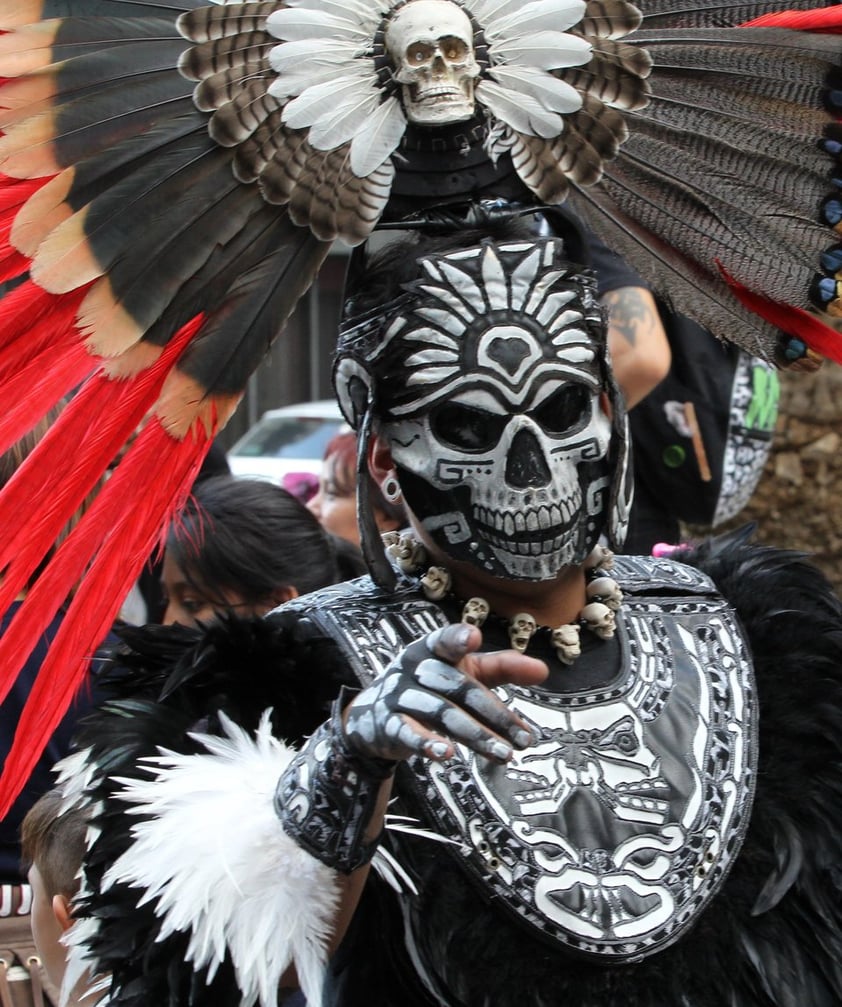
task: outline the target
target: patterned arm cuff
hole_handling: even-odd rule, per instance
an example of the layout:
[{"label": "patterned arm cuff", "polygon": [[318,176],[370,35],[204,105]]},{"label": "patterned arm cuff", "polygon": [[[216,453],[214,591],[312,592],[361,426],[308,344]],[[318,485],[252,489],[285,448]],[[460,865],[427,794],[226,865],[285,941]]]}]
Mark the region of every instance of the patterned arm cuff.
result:
[{"label": "patterned arm cuff", "polygon": [[394,771],[396,762],[359,756],[348,748],[342,728],[343,695],[334,704],[331,718],[314,733],[281,776],[274,798],[275,810],[286,833],[301,847],[324,864],[343,873],[350,873],[369,862],[377,849],[379,838],[367,843],[363,838],[374,814],[381,785]]}]

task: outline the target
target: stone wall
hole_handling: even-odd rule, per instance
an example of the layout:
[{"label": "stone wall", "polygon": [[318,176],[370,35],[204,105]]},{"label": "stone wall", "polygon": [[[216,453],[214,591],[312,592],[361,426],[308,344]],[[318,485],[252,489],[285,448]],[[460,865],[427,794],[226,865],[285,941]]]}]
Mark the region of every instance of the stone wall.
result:
[{"label": "stone wall", "polygon": [[776,436],[771,455],[752,501],[740,515],[721,530],[754,521],[758,524],[757,540],[773,545],[809,552],[842,594],[842,368],[826,362],[816,374],[781,374],[781,403]]}]

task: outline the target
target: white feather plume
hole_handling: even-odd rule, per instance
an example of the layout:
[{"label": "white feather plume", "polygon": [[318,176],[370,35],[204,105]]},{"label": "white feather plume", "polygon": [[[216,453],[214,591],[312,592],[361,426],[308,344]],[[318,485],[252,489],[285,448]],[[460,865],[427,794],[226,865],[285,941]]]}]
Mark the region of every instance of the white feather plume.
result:
[{"label": "white feather plume", "polygon": [[489,19],[486,30],[490,39],[495,39],[503,35],[516,36],[531,32],[547,30],[558,31],[565,31],[580,21],[584,15],[586,6],[583,0],[574,0],[564,5],[555,0],[535,0],[507,13]]},{"label": "white feather plume", "polygon": [[569,84],[546,73],[529,67],[500,66],[491,68],[489,73],[499,84],[509,90],[528,95],[536,100],[549,111],[568,114],[578,111],[582,107],[583,101],[581,94]]},{"label": "white feather plume", "polygon": [[497,117],[519,132],[546,138],[558,136],[563,131],[563,119],[557,113],[548,111],[533,97],[504,88],[492,81],[484,80],[476,89],[477,98]]},{"label": "white feather plume", "polygon": [[364,43],[370,38],[371,30],[364,24],[320,10],[295,9],[287,7],[274,10],[268,17],[266,23],[267,30],[276,38],[286,41],[295,41],[310,38],[340,39],[360,44]]},{"label": "white feather plume", "polygon": [[346,74],[341,77],[335,77],[334,80],[309,87],[298,97],[289,102],[284,108],[283,122],[292,129],[300,129],[312,126],[322,117],[331,115],[337,107],[346,102],[353,102],[373,96],[376,102],[380,92],[370,86],[366,79],[357,75]]},{"label": "white feather plume", "polygon": [[367,0],[287,0],[287,6],[301,10],[319,10],[343,18],[352,18],[359,21],[370,28],[376,26],[379,16],[379,12],[372,13],[372,4]]},{"label": "white feather plume", "polygon": [[359,177],[366,177],[390,157],[399,144],[406,127],[406,119],[399,100],[395,97],[391,97],[381,104],[352,140],[350,154],[350,162],[353,173]]},{"label": "white feather plume", "polygon": [[308,136],[308,141],[315,149],[330,150],[350,141],[365,125],[377,111],[380,103],[380,91],[375,87],[370,87],[367,93],[363,91],[336,101],[333,108],[322,113],[312,123]]},{"label": "white feather plume", "polygon": [[564,67],[583,65],[589,61],[593,47],[585,39],[558,31],[543,31],[515,37],[507,36],[492,44],[488,49],[495,62],[516,63],[544,70],[558,69]]},{"label": "white feather plume", "polygon": [[279,43],[269,51],[269,63],[272,69],[279,74],[298,72],[311,68],[330,69],[336,74],[338,67],[345,67],[346,61],[354,58],[354,47],[340,40],[323,40],[307,39],[294,42]]},{"label": "white feather plume", "polygon": [[189,756],[167,751],[149,761],[149,781],[119,780],[124,789],[118,796],[131,806],[128,812],[145,817],[131,829],[136,841],[105,875],[103,888],[119,882],[144,890],[139,904],[152,900],[162,924],[162,939],[175,930],[191,934],[187,957],[195,968],[207,967],[211,976],[228,951],[242,992],[242,1007],[259,1002],[266,1007],[275,1007],[280,979],[293,964],[310,1007],[319,1007],[327,944],[339,896],[337,874],[310,856],[285,834],[272,806],[277,781],[295,753],[272,736],[267,711],[254,738],[228,720],[223,720],[224,736],[196,735],[207,752]]}]

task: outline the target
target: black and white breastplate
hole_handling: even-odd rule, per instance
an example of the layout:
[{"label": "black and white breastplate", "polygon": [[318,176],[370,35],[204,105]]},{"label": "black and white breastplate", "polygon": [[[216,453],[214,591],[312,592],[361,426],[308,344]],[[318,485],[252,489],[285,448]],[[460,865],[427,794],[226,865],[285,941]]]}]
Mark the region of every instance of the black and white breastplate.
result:
[{"label": "black and white breastplate", "polygon": [[[753,672],[737,619],[705,574],[672,561],[618,557],[612,575],[621,584],[625,599],[618,621],[622,668],[614,681],[597,690],[562,695],[537,689],[499,688],[498,695],[541,729],[541,741],[501,767],[463,748],[446,764],[414,760],[416,800],[435,831],[462,841],[450,850],[496,905],[504,905],[539,936],[601,961],[631,962],[670,945],[690,926],[720,886],[740,849],[753,799],[757,744]],[[364,683],[377,675],[401,646],[445,621],[437,607],[411,593],[376,600],[374,590],[369,598],[343,596],[340,604],[321,607],[315,620],[337,638]]]}]

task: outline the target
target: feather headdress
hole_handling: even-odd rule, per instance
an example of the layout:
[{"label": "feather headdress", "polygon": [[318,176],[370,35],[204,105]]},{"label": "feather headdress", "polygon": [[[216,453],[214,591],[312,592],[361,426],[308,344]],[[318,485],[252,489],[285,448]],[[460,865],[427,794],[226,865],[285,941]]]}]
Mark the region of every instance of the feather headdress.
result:
[{"label": "feather headdress", "polygon": [[0,280],[29,276],[0,302],[0,451],[16,441],[56,399],[77,388],[72,404],[0,496],[0,517],[18,536],[7,535],[0,559],[0,609],[15,597],[62,527],[129,438],[142,428],[97,499],[43,573],[0,645],[0,698],[5,696],[36,638],[83,571],[85,575],[31,698],[0,782],[4,810],[18,791],[83,675],[84,661],[108,627],[167,520],[183,501],[207,446],[234,410],[248,378],[317,272],[334,238],[360,244],[382,222],[417,217],[436,204],[505,199],[538,206],[572,200],[595,229],[673,302],[722,337],[781,361],[817,354],[842,359],[833,317],[842,313],[834,276],[842,261],[832,230],[842,217],[829,174],[842,141],[832,110],[842,8],[765,0],[744,3],[598,0],[271,0],[203,6],[196,0],[3,0],[0,4]]}]

